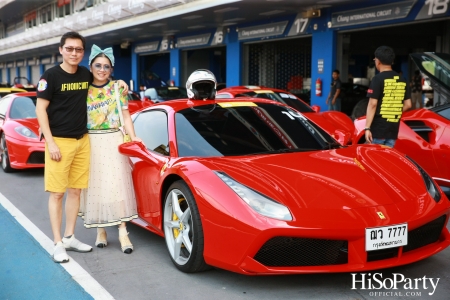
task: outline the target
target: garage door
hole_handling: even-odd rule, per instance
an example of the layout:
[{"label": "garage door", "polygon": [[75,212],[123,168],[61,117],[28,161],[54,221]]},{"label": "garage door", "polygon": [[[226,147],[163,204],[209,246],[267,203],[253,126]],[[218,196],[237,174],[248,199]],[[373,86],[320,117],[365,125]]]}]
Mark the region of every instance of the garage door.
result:
[{"label": "garage door", "polygon": [[31,69],[31,83],[36,84],[39,80],[41,75],[40,72],[40,66],[38,65],[36,66],[32,66]]},{"label": "garage door", "polygon": [[245,46],[245,54],[248,63],[245,67],[244,84],[253,85],[260,85],[282,89],[299,90],[311,87],[307,87],[302,83],[306,83],[311,76],[311,38],[305,38],[293,39],[278,41],[261,43],[249,44]]}]

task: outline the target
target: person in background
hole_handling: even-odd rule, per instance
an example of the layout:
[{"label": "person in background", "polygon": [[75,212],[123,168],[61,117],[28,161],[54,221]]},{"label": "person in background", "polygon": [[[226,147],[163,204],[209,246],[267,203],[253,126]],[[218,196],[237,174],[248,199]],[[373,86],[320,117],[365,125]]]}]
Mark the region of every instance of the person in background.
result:
[{"label": "person in background", "polygon": [[140,90],[140,92],[139,92],[141,100],[144,101],[145,96],[145,92],[146,88],[145,86],[141,84],[139,88]]},{"label": "person in background", "polygon": [[422,88],[423,80],[419,70],[416,70],[410,84],[411,86],[411,93],[412,109],[421,108],[423,108],[422,93]]},{"label": "person in background", "polygon": [[[119,128],[124,126],[126,133],[130,135],[132,141],[143,142],[140,138],[136,137],[133,124],[128,109],[126,96],[120,95],[121,107],[117,107],[116,94],[113,82],[109,80],[115,62],[112,48],[107,48],[103,50],[94,44],[89,58],[89,64],[93,77],[93,82],[89,87],[87,101],[85,100],[87,107],[87,124],[88,134],[91,146],[89,182],[88,188],[83,190],[81,196],[80,215],[84,220],[84,227],[89,228],[97,227],[96,246],[102,248],[107,246],[107,235],[104,227],[118,226],[121,248],[124,253],[129,254],[133,251],[133,246],[130,241],[126,227],[126,222],[138,217],[132,180],[127,157],[121,155],[118,150],[118,146],[123,143],[123,133]],[[119,109],[123,112],[124,124],[120,124]]]},{"label": "person in background", "polygon": [[334,70],[332,73],[332,82],[330,92],[327,98],[326,103],[328,106],[328,110],[333,111],[340,111],[341,109],[341,101],[340,97],[341,87],[340,74],[339,70]]},{"label": "person in background", "polygon": [[385,145],[393,148],[398,137],[399,127],[399,122],[403,112],[407,110],[411,107],[410,92],[409,86],[404,79],[401,79],[398,73],[392,70],[392,65],[394,62],[395,54],[392,48],[385,46],[381,46],[376,49],[374,61],[376,68],[380,73],[374,76],[370,84],[367,94],[369,101],[366,114],[365,139],[367,143],[371,143]]}]

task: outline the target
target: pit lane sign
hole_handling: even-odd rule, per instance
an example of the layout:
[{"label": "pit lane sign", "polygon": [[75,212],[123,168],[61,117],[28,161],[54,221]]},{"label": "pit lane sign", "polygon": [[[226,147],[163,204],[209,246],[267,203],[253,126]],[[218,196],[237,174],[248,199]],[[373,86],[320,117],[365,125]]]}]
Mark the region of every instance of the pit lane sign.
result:
[{"label": "pit lane sign", "polygon": [[334,13],[332,15],[331,27],[338,27],[370,23],[390,20],[403,18],[407,17],[413,5],[415,4],[416,0],[409,0],[406,1],[370,7],[366,8],[347,11]]},{"label": "pit lane sign", "polygon": [[134,52],[137,53],[141,53],[157,51],[158,50],[159,42],[160,41],[157,41],[148,43],[142,44],[140,44],[136,46]]},{"label": "pit lane sign", "polygon": [[239,28],[238,37],[239,40],[251,39],[258,38],[262,38],[280,35],[283,34],[289,21],[284,21],[280,22],[248,27]]},{"label": "pit lane sign", "polygon": [[211,35],[210,33],[206,33],[208,34],[203,34],[192,36],[185,37],[181,37],[177,39],[177,47],[180,48],[186,47],[199,46],[208,45]]}]

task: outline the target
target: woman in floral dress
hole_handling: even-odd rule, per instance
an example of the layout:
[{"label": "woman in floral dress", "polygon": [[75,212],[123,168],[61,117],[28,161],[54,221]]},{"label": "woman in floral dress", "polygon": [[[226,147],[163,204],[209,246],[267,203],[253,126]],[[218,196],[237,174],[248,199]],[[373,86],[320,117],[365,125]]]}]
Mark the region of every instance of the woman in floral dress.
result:
[{"label": "woman in floral dress", "polygon": [[[117,107],[113,82],[109,80],[114,66],[114,59],[112,48],[101,49],[97,46],[93,45],[89,59],[89,64],[93,77],[93,82],[89,88],[87,100],[88,128],[91,147],[91,156],[89,186],[81,194],[80,215],[84,220],[85,228],[97,228],[96,246],[102,248],[107,246],[107,236],[105,227],[118,226],[121,248],[124,253],[130,254],[133,250],[133,246],[129,239],[126,227],[126,222],[138,217],[132,180],[127,158],[118,152],[118,147],[123,141],[123,132],[118,128],[123,127],[130,136],[132,141],[138,141],[142,142],[140,138],[136,137],[133,125],[127,105],[127,100],[124,95],[120,95],[121,107]],[[120,124],[118,109],[122,109],[124,124]]]}]

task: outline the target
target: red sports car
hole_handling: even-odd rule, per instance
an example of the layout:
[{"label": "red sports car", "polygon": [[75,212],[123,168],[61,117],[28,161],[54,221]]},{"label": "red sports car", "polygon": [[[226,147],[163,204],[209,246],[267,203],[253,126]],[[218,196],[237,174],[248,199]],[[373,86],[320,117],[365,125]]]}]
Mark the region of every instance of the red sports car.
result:
[{"label": "red sports car", "polygon": [[358,272],[401,265],[418,261],[444,250],[450,243],[450,235],[446,226],[450,213],[450,201],[426,172],[412,159],[394,150],[374,145],[343,146],[318,126],[294,109],[274,101],[248,97],[239,99],[204,101],[175,100],[154,105],[133,115],[136,133],[145,143],[132,142],[119,145],[119,151],[130,158],[139,216],[135,223],[165,238],[170,257],[177,268],[185,273],[205,270],[212,266],[248,275],[330,272]]},{"label": "red sports car", "polygon": [[310,106],[293,94],[283,90],[259,86],[238,86],[221,89],[216,95],[216,99],[226,99],[244,97],[250,97],[273,100],[290,106],[302,113],[309,119],[320,126],[343,145],[351,143],[355,129],[351,119],[343,113],[334,111],[320,112],[320,107],[316,105]]},{"label": "red sports car", "polygon": [[146,107],[153,105],[153,102],[147,99],[141,99],[139,94],[133,91],[129,91],[128,94],[128,108],[130,112],[131,113],[132,113]]},{"label": "red sports car", "polygon": [[[432,82],[435,92],[435,104],[442,104],[429,109],[417,109],[404,112],[401,119],[398,139],[394,147],[397,150],[404,153],[413,159],[423,167],[434,179],[440,186],[443,191],[450,197],[450,105],[447,100],[450,100],[450,81],[448,75],[450,72],[450,54],[423,53],[421,54],[412,54],[412,58],[416,63],[420,70],[428,76]],[[365,142],[364,132],[365,122],[365,115],[368,99],[357,105],[353,114],[357,118],[355,121],[355,127],[357,132],[354,139],[355,144]]]},{"label": "red sports car", "polygon": [[35,111],[36,99],[36,92],[21,92],[7,95],[0,99],[0,152],[1,166],[3,170],[8,173],[15,169],[36,168],[40,168],[44,167],[44,161],[45,141],[40,141],[38,130],[39,127]]}]

